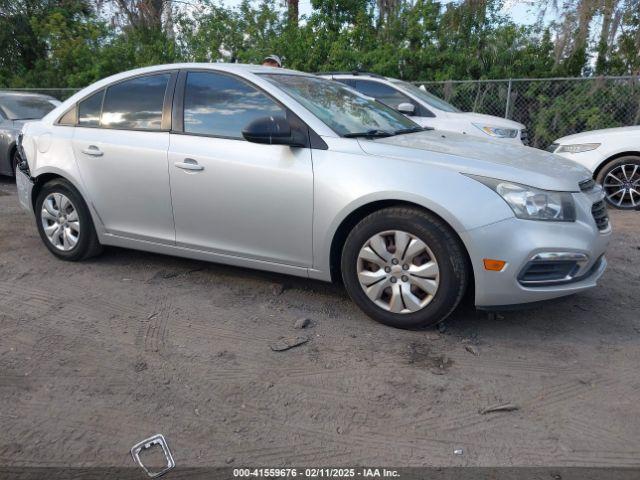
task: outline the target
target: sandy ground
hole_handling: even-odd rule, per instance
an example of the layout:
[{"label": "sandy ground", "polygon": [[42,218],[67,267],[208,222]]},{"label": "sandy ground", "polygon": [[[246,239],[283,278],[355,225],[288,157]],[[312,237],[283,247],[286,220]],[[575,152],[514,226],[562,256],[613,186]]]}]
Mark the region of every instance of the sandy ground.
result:
[{"label": "sandy ground", "polygon": [[[640,466],[640,307],[640,212],[612,212],[615,233],[608,256],[610,265],[598,289],[530,310],[511,313],[491,319],[468,306],[459,308],[447,322],[445,331],[399,331],[371,321],[352,304],[341,287],[300,279],[115,248],[84,264],[57,261],[42,245],[31,218],[18,209],[14,184],[0,180],[0,465],[99,466],[130,466],[129,448],[152,433],[164,433],[179,466],[393,465],[436,466],[479,465]],[[274,352],[269,346],[281,337],[308,335],[309,343],[284,352]],[[513,402],[520,410],[480,415],[478,409],[503,402]],[[311,326],[301,331],[293,327],[297,319],[310,318]]]}]

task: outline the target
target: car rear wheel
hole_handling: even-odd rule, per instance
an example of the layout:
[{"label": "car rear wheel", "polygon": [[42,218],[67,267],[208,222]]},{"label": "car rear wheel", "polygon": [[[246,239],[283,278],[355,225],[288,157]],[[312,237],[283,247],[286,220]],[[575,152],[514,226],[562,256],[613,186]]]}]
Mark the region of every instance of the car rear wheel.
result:
[{"label": "car rear wheel", "polygon": [[78,191],[68,182],[62,179],[56,179],[45,184],[38,194],[35,206],[36,220],[39,233],[45,245],[53,254],[62,259],[72,261],[83,260],[100,253],[101,249],[88,208]]},{"label": "car rear wheel", "polygon": [[371,214],[358,223],[348,236],[343,249],[341,264],[343,278],[347,291],[356,304],[373,319],[388,325],[401,328],[413,328],[431,326],[443,321],[457,306],[464,294],[469,276],[469,269],[462,245],[449,226],[437,217],[427,212],[411,208],[396,207],[384,209]]},{"label": "car rear wheel", "polygon": [[605,198],[607,202],[611,207],[624,210],[632,210],[640,207],[640,157],[636,156],[625,156],[617,159],[604,166],[597,177],[597,182],[602,185],[605,192]]}]

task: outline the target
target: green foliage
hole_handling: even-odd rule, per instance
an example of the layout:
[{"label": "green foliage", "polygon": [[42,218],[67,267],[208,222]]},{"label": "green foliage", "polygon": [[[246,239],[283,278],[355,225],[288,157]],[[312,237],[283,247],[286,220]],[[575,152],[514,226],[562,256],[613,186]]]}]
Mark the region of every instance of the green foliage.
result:
[{"label": "green foliage", "polygon": [[[276,53],[285,59],[286,66],[307,71],[362,69],[410,80],[469,79],[579,75],[590,68],[590,54],[598,53],[597,70],[599,74],[637,72],[640,68],[638,41],[640,37],[640,13],[632,7],[622,17],[623,29],[612,46],[601,41],[595,46],[579,45],[571,51],[562,45],[565,56],[558,59],[556,41],[550,32],[539,25],[521,27],[501,13],[504,0],[459,0],[451,2],[432,0],[398,0],[393,8],[381,14],[375,0],[312,0],[312,13],[298,22],[290,20],[280,0],[245,0],[234,9],[212,0],[199,1],[191,8],[174,8],[173,22],[161,26],[121,25],[104,21],[97,8],[105,3],[94,0],[0,0],[0,86],[83,86],[107,75],[139,66],[180,61],[214,62],[219,61],[259,63],[267,54]],[[115,19],[124,17],[111,12]]]},{"label": "green foliage", "polygon": [[[603,3],[619,9],[617,19],[599,34],[597,42],[584,41],[585,33],[592,25],[578,25],[581,8],[595,19],[593,5],[585,0],[565,1],[565,17],[544,28],[541,23],[526,27],[518,25],[502,13],[504,0],[401,0],[387,2],[381,14],[379,0],[311,0],[312,14],[297,20],[289,18],[281,0],[243,0],[235,9],[213,0],[202,0],[180,9],[184,2],[160,10],[174,13],[166,18],[156,15],[151,22],[125,22],[150,14],[146,11],[113,11],[119,3],[94,0],[0,0],[0,87],[82,87],[114,73],[146,65],[184,61],[260,63],[265,56],[275,53],[283,58],[287,67],[310,72],[359,69],[410,80],[484,79],[529,77],[578,76],[594,70],[599,75],[623,75],[640,73],[640,0],[613,0]],[[562,133],[636,123],[640,120],[640,93],[637,84],[605,85],[594,82],[515,82],[511,98],[511,116],[528,125],[536,146],[545,146]],[[504,115],[507,93],[506,83],[432,84],[429,88],[462,109]],[[128,9],[143,8],[143,3],[127,2]],[[609,35],[613,24],[619,29],[617,35]],[[111,5],[108,13],[98,9],[105,4]],[[582,31],[582,41],[573,41]],[[610,9],[607,18],[612,19],[614,10]]]}]

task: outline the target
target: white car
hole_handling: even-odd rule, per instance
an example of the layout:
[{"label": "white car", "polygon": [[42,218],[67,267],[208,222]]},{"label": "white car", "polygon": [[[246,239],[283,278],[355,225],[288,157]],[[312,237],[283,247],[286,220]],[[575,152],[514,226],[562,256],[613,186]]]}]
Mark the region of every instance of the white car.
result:
[{"label": "white car", "polygon": [[547,150],[583,165],[591,171],[595,180],[604,187],[607,203],[615,208],[628,210],[640,208],[640,126],[631,126],[590,131],[563,137],[557,140],[549,146]]},{"label": "white car", "polygon": [[483,138],[491,138],[517,144],[528,144],[528,138],[526,128],[523,124],[500,117],[470,112],[463,112],[442,99],[430,93],[425,89],[401,80],[363,72],[326,72],[319,75],[345,84],[372,98],[391,107],[408,116],[415,122],[424,127],[430,127],[438,130],[451,131]]}]

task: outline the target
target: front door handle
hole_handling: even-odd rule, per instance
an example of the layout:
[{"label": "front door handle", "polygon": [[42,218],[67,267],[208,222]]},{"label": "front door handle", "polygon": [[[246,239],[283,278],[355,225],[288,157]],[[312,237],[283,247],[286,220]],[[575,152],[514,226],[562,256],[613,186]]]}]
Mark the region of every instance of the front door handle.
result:
[{"label": "front door handle", "polygon": [[200,171],[204,170],[204,166],[198,164],[198,162],[192,159],[188,158],[187,158],[182,162],[176,162],[175,161],[174,166],[181,169],[192,171]]},{"label": "front door handle", "polygon": [[94,145],[91,145],[87,148],[82,150],[83,154],[91,156],[98,157],[103,155],[103,153],[98,147]]}]

